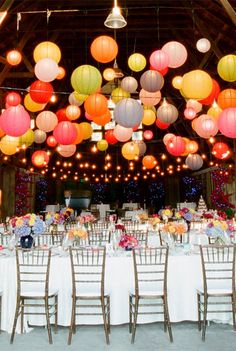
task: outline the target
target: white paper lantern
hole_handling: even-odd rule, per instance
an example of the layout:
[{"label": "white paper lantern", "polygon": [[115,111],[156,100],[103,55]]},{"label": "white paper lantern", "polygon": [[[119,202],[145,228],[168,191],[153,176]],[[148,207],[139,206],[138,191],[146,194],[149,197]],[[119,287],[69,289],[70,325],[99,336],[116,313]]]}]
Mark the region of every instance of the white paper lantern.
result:
[{"label": "white paper lantern", "polygon": [[192,170],[197,170],[201,168],[203,164],[203,161],[202,157],[198,154],[190,154],[186,157],[185,164]]},{"label": "white paper lantern", "polygon": [[202,38],[198,40],[196,44],[197,49],[199,52],[204,53],[208,52],[211,47],[211,45],[210,41],[206,38]]},{"label": "white paper lantern", "polygon": [[39,129],[36,129],[34,132],[35,143],[40,144],[44,142],[46,140],[47,134],[43,131]]},{"label": "white paper lantern", "polygon": [[142,74],[140,81],[141,87],[145,90],[149,92],[155,92],[161,90],[164,84],[164,79],[162,75],[158,71],[152,70],[148,70]]},{"label": "white paper lantern", "polygon": [[143,116],[143,108],[140,103],[136,100],[131,98],[126,98],[118,102],[114,110],[114,118],[117,123],[122,126],[127,128],[131,128],[137,126],[141,123]]},{"label": "white paper lantern", "polygon": [[131,128],[126,128],[118,124],[117,124],[114,129],[114,135],[118,141],[122,142],[126,142],[127,141],[131,138],[133,131],[133,129]]},{"label": "white paper lantern", "polygon": [[173,105],[168,103],[163,103],[157,110],[157,117],[160,121],[164,123],[171,124],[175,122],[177,120],[178,116],[178,112],[177,108]]},{"label": "white paper lantern", "polygon": [[54,80],[57,76],[59,72],[59,68],[57,63],[53,60],[48,58],[44,58],[44,59],[39,60],[35,66],[34,70],[35,72],[36,77],[40,80],[46,82],[50,82]]},{"label": "white paper lantern", "polygon": [[123,78],[121,82],[121,88],[126,91],[130,93],[134,93],[138,87],[138,83],[136,79],[133,77],[129,76],[124,78]]}]

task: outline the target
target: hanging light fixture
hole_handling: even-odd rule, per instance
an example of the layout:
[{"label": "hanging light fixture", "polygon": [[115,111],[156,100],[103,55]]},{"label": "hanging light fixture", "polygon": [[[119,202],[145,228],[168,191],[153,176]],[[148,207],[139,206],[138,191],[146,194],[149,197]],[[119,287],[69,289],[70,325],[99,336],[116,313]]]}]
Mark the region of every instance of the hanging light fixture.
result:
[{"label": "hanging light fixture", "polygon": [[124,18],[121,13],[120,9],[117,5],[117,0],[114,0],[114,6],[111,12],[106,19],[104,23],[105,26],[109,28],[115,29],[119,29],[125,27],[127,24],[126,20]]}]

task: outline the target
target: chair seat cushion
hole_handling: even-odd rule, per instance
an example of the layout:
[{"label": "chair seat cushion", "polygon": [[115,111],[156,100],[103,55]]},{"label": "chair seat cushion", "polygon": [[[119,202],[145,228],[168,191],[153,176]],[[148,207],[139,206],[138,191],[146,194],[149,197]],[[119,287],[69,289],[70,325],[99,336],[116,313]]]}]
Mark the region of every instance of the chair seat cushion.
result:
[{"label": "chair seat cushion", "polygon": [[[21,291],[20,296],[23,297],[34,298],[39,297],[43,297],[41,298],[45,297],[45,291],[43,290],[39,290],[37,291]],[[58,290],[51,290],[50,292],[49,290],[48,296],[50,297],[54,296],[58,294]]]}]

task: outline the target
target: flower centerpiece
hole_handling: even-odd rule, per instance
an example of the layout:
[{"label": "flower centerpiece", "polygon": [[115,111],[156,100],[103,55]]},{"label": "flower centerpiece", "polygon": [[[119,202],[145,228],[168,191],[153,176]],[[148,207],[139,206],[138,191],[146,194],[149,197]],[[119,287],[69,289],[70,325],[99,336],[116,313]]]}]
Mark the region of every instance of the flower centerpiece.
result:
[{"label": "flower centerpiece", "polygon": [[58,213],[48,212],[45,217],[45,223],[47,227],[53,226],[51,227],[55,230],[57,230],[58,225],[63,225],[65,220],[65,218],[64,214],[60,213]]},{"label": "flower centerpiece", "polygon": [[147,221],[148,219],[148,214],[146,212],[142,212],[144,213],[137,214],[137,217],[138,221],[142,222],[143,223]]},{"label": "flower centerpiece", "polygon": [[193,221],[195,219],[196,215],[196,211],[194,209],[185,207],[176,212],[175,217],[178,218],[182,218],[186,221],[188,228],[188,232],[190,229],[191,221]]},{"label": "flower centerpiece", "polygon": [[151,216],[148,220],[148,223],[154,228],[152,229],[156,229],[157,226],[160,222],[160,216],[157,214],[153,214],[152,217]]},{"label": "flower centerpiece", "polygon": [[184,235],[186,232],[186,227],[183,223],[179,223],[171,222],[173,223],[168,223],[163,226],[163,231],[166,233],[174,235]]},{"label": "flower centerpiece", "polygon": [[10,223],[13,229],[15,235],[19,236],[20,238],[20,243],[23,248],[31,248],[33,244],[33,236],[36,235],[42,235],[45,229],[45,224],[41,217],[33,213],[29,213],[25,215],[20,217],[15,217],[11,218]]},{"label": "flower centerpiece", "polygon": [[85,227],[86,228],[90,227],[89,226],[89,224],[90,224],[96,220],[96,218],[91,214],[87,214],[89,215],[85,215],[79,216],[76,218],[78,222],[80,225]]},{"label": "flower centerpiece", "polygon": [[134,237],[130,235],[124,234],[123,234],[120,239],[119,244],[120,247],[125,249],[127,251],[132,250],[132,249],[137,247],[138,245],[138,240]]},{"label": "flower centerpiece", "polygon": [[206,232],[207,236],[208,236],[215,239],[215,243],[218,244],[226,244],[230,243],[230,239],[232,236],[234,227],[233,226],[233,222],[230,220],[214,220],[210,222],[209,222],[206,228]]},{"label": "flower centerpiece", "polygon": [[173,216],[173,212],[170,208],[166,208],[161,210],[160,209],[160,214],[162,218],[165,222],[168,222],[169,218],[171,218]]},{"label": "flower centerpiece", "polygon": [[78,228],[80,229],[73,229],[69,230],[68,235],[68,239],[72,241],[77,240],[86,240],[88,238],[88,234],[86,230],[82,228]]}]

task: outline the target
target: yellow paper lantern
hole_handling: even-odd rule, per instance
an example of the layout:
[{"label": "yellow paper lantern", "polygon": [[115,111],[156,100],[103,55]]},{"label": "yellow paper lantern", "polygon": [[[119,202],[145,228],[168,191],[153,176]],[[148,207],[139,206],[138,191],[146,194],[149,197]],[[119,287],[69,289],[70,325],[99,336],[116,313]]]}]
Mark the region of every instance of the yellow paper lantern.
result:
[{"label": "yellow paper lantern", "polygon": [[101,74],[97,68],[93,66],[89,65],[82,65],[78,67],[72,72],[71,79],[71,84],[74,90],[80,93],[87,95],[95,93],[101,86],[102,82],[102,78]]},{"label": "yellow paper lantern", "polygon": [[18,145],[19,145],[19,139],[18,137],[14,137],[7,135],[6,135],[1,139],[0,144],[0,150],[6,155],[12,155],[16,153]]},{"label": "yellow paper lantern", "polygon": [[209,108],[207,112],[207,114],[213,117],[218,120],[219,116],[223,110],[219,107],[217,103],[216,103],[212,105],[213,106]]},{"label": "yellow paper lantern", "polygon": [[135,53],[131,55],[128,60],[128,65],[130,69],[136,72],[142,71],[145,67],[146,65],[146,59],[142,54],[138,53]]},{"label": "yellow paper lantern", "polygon": [[97,142],[97,148],[99,151],[103,151],[107,150],[107,149],[109,145],[107,141],[108,140],[103,139]]},{"label": "yellow paper lantern", "polygon": [[86,140],[90,138],[93,132],[93,129],[90,123],[86,122],[83,122],[79,124],[82,129],[83,139],[84,140]]},{"label": "yellow paper lantern", "polygon": [[125,98],[129,98],[131,93],[127,92],[121,88],[116,88],[112,91],[111,96],[111,98],[114,103],[118,103],[121,100]]},{"label": "yellow paper lantern", "polygon": [[147,125],[151,125],[155,122],[156,118],[156,116],[155,112],[150,109],[145,109],[147,110],[144,110],[143,118],[142,120],[142,124]]},{"label": "yellow paper lantern", "polygon": [[181,90],[185,97],[189,98],[190,99],[203,99],[210,95],[212,88],[213,85],[212,80],[209,74],[202,70],[194,70],[184,74],[183,79]]},{"label": "yellow paper lantern", "polygon": [[112,81],[115,77],[115,73],[114,69],[110,68],[106,68],[103,72],[103,78],[108,81]]},{"label": "yellow paper lantern", "polygon": [[41,104],[34,102],[30,96],[29,92],[25,97],[24,100],[24,105],[27,110],[31,112],[38,112],[43,110],[46,105],[47,104]]},{"label": "yellow paper lantern", "polygon": [[172,83],[172,84],[174,88],[179,90],[180,88],[181,90],[183,79],[183,77],[181,76],[177,76],[173,78]]},{"label": "yellow paper lantern", "polygon": [[133,160],[138,156],[140,152],[138,144],[134,142],[126,142],[122,147],[121,151],[124,158],[128,160]]},{"label": "yellow paper lantern", "polygon": [[24,145],[28,147],[28,146],[32,145],[35,139],[35,137],[34,133],[32,129],[28,129],[28,131],[19,138],[19,145]]},{"label": "yellow paper lantern", "polygon": [[221,78],[226,81],[230,82],[234,82],[236,79],[236,55],[227,55],[223,57],[222,57],[218,63],[217,68],[218,73]]},{"label": "yellow paper lantern", "polygon": [[61,58],[61,53],[60,49],[55,43],[48,41],[44,41],[37,45],[35,49],[34,48],[33,56],[34,60],[36,63],[42,59],[46,58],[50,58],[51,59],[57,63],[59,63],[59,62]]}]

